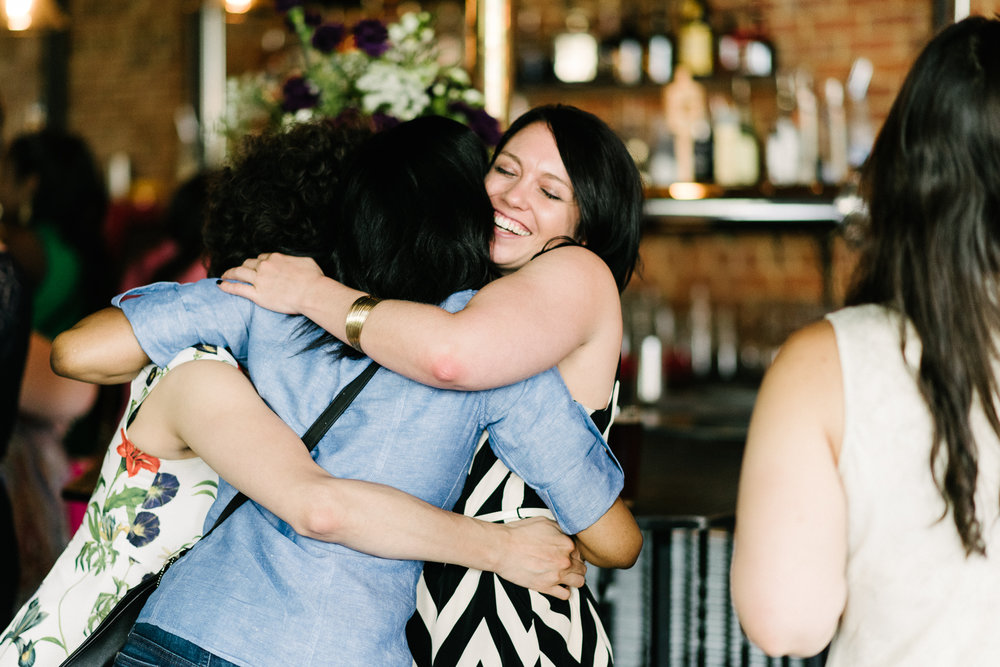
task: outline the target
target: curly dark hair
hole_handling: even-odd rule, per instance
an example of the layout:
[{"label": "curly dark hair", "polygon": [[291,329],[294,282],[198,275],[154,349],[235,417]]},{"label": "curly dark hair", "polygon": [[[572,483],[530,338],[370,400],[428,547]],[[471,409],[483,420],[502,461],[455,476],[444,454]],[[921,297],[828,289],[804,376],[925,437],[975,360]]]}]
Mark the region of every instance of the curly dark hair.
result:
[{"label": "curly dark hair", "polygon": [[1000,421],[996,407],[998,383],[993,370],[998,354],[996,339],[1000,326],[1000,305],[997,300],[997,277],[1000,272],[1000,235],[997,231],[1000,198],[1000,20],[972,17],[950,26],[937,35],[919,55],[889,113],[863,171],[862,188],[870,209],[869,236],[847,304],[878,303],[892,307],[912,321],[922,344],[918,384],[933,417],[934,433],[931,468],[967,553],[985,553],[982,528],[976,512],[977,446],[970,423],[971,406],[979,403],[994,433],[1000,436]]},{"label": "curly dark hair", "polygon": [[372,134],[371,125],[358,120],[324,119],[248,137],[230,161],[210,183],[208,213],[204,231],[204,241],[209,275],[216,276],[263,252],[276,252],[314,258],[326,273],[331,271],[333,228],[337,220],[345,165],[357,146]]}]

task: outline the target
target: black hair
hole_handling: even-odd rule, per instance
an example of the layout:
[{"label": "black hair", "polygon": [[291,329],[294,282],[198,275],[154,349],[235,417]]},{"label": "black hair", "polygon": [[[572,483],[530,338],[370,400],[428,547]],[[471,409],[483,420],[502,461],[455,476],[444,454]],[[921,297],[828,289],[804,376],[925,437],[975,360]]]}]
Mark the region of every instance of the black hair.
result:
[{"label": "black hair", "polygon": [[86,311],[90,312],[104,305],[113,292],[113,283],[103,229],[109,203],[103,175],[89,145],[79,136],[54,127],[16,136],[7,148],[6,159],[15,181],[22,182],[31,177],[38,178],[31,203],[31,222],[42,221],[53,225],[62,239],[78,253],[81,259],[83,287],[81,291],[87,298]]},{"label": "black hair", "polygon": [[[444,117],[426,115],[374,135],[361,147],[351,164],[344,191],[340,224],[335,231],[336,258],[331,275],[344,284],[380,297],[437,304],[456,291],[479,288],[498,275],[488,253],[493,233],[493,210],[481,179],[488,165],[485,145],[469,127]],[[329,342],[332,337],[325,333],[312,346]],[[355,357],[353,349],[342,346],[340,353]]]},{"label": "black hair", "polygon": [[529,125],[540,122],[545,123],[552,133],[571,182],[580,213],[580,220],[575,239],[599,256],[609,267],[620,291],[624,290],[637,264],[642,219],[643,191],[640,175],[634,161],[621,140],[607,124],[595,115],[572,106],[557,104],[532,108],[514,121],[500,139],[494,151],[494,161],[513,136]]},{"label": "black hair", "polygon": [[977,477],[977,449],[970,423],[971,406],[980,404],[993,431],[1000,437],[1000,424],[994,402],[997,397],[997,381],[992,371],[998,355],[994,338],[1000,330],[1000,305],[997,298],[997,281],[1000,270],[1000,90],[1000,20],[972,17],[943,29],[922,51],[906,78],[862,171],[862,189],[870,214],[868,234],[847,304],[878,303],[894,308],[911,321],[922,343],[918,386],[931,411],[934,427],[931,469],[967,552],[986,552],[974,500]]},{"label": "black hair", "polygon": [[331,270],[333,235],[337,222],[345,165],[354,151],[371,133],[371,127],[362,123],[342,122],[327,119],[295,124],[286,128],[248,136],[225,167],[210,181],[208,213],[203,235],[209,275],[216,276],[263,252],[277,252],[314,258],[327,273]]}]

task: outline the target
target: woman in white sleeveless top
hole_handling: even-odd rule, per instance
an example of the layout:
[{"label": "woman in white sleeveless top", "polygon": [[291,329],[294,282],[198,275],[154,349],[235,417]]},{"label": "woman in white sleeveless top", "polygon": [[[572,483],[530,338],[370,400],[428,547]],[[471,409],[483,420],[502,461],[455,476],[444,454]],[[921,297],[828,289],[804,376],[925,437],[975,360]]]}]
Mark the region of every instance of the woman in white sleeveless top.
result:
[{"label": "woman in white sleeveless top", "polygon": [[1000,421],[997,408],[1000,245],[1000,21],[975,16],[945,29],[925,47],[906,79],[865,166],[861,187],[870,211],[870,230],[846,308],[791,336],[764,379],[750,427],[739,492],[732,584],[737,613],[749,638],[771,655],[814,655],[831,643],[828,665],[1000,665],[1000,526]]}]

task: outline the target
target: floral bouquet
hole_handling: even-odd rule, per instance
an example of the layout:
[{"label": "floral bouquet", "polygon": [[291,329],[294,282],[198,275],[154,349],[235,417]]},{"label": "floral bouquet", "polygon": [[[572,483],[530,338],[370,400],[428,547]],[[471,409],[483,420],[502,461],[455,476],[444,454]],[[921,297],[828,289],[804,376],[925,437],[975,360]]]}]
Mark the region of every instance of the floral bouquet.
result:
[{"label": "floral bouquet", "polygon": [[344,114],[361,114],[372,119],[377,130],[424,115],[446,116],[467,124],[489,145],[495,145],[500,136],[499,123],[484,110],[482,93],[472,87],[468,73],[460,66],[447,66],[440,63],[430,14],[425,12],[404,14],[397,22],[386,25],[375,19],[365,19],[350,28],[341,24],[323,23],[321,18],[305,9],[301,0],[277,0],[277,9],[286,15],[287,23],[297,36],[302,48],[300,67],[282,77],[254,74],[230,79],[227,92],[228,106],[224,132],[231,141],[258,129],[321,117],[335,118]]}]

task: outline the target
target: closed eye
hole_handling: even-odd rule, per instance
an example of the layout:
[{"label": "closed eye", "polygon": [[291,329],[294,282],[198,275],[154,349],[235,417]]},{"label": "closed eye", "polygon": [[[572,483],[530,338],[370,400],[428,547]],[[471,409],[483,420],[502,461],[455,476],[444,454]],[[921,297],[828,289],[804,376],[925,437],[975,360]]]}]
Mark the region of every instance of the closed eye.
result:
[{"label": "closed eye", "polygon": [[495,164],[493,168],[495,172],[505,176],[513,176],[514,174],[511,170],[506,169],[499,165]]}]

